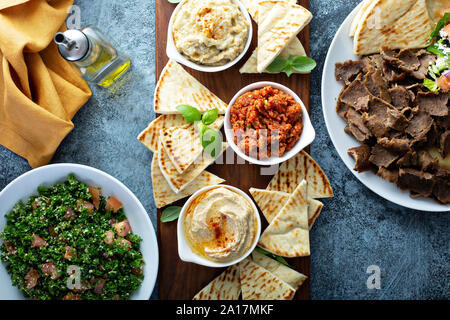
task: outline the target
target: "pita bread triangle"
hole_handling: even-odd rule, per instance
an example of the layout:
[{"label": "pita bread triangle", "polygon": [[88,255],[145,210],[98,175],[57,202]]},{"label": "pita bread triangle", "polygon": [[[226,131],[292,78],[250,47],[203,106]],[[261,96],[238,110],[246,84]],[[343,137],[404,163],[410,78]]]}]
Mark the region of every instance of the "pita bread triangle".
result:
[{"label": "pita bread triangle", "polygon": [[[194,124],[189,124],[189,123],[182,126],[178,126],[165,129],[162,129],[160,135],[161,142],[172,163],[179,173],[182,174],[188,169],[201,154],[203,149],[198,132]],[[214,130],[220,130],[223,124],[224,118],[223,116],[220,116],[212,125],[208,126]]]},{"label": "pita bread triangle", "polygon": [[161,130],[175,126],[179,126],[183,125],[187,123],[183,116],[179,114],[172,114],[170,115],[162,115],[158,117],[148,125],[148,127],[141,132],[138,137],[138,140],[143,144],[150,150],[153,152],[157,152],[159,143],[159,139]]},{"label": "pita bread triangle", "polygon": [[226,104],[186,71],[179,64],[171,59],[163,69],[155,90],[154,99],[154,109],[155,113],[168,114],[177,114],[180,112],[175,108],[182,104],[192,105],[203,113],[211,109],[217,108],[220,114],[224,114],[227,108]]},{"label": "pita bread triangle", "polygon": [[238,300],[241,291],[240,276],[238,265],[233,265],[212,281],[195,296],[192,300]]},{"label": "pita bread triangle", "polygon": [[239,263],[240,276],[242,296],[243,300],[292,300],[295,294],[295,289],[285,282],[267,270],[253,262],[248,258]]},{"label": "pita bread triangle", "polygon": [[[264,19],[257,18],[259,20],[258,31],[257,71],[261,74],[265,70],[298,33],[312,20],[312,14],[300,5],[290,4],[286,2],[277,2],[266,14],[262,15]],[[260,7],[264,5],[264,1],[259,3]]]},{"label": "pita bread triangle", "polygon": [[277,255],[285,257],[293,257],[310,256],[309,230],[308,215],[307,192],[307,182],[304,180],[296,189],[286,204],[279,213],[262,234],[258,244],[262,248]]},{"label": "pita bread triangle", "polygon": [[158,152],[154,152],[151,167],[151,173],[154,199],[157,208],[161,208],[181,199],[190,196],[203,187],[215,185],[223,183],[225,180],[222,179],[206,171],[204,171],[182,191],[176,194],[168,184],[161,171],[160,172],[158,157],[159,157]]},{"label": "pita bread triangle", "polygon": [[359,24],[361,21],[361,19],[365,12],[374,0],[366,0],[362,1],[359,7],[359,9],[354,19],[350,28],[350,34],[349,32],[350,37],[354,37],[355,34]]},{"label": "pita bread triangle", "polygon": [[[179,193],[182,191],[210,165],[216,160],[204,151],[195,163],[189,167],[183,174],[180,174],[174,166],[161,143],[158,150],[159,156],[158,158],[159,162],[159,166],[163,175],[170,186],[175,193]],[[228,145],[225,141],[222,145],[222,154],[228,146]]]},{"label": "pita bread triangle", "polygon": [[[271,223],[276,216],[284,206],[287,202],[291,196],[291,194],[283,192],[277,191],[272,191],[260,189],[251,188],[249,191],[252,196],[268,222]],[[323,203],[317,200],[308,198],[308,215],[309,229],[311,229],[315,221],[320,214],[323,208]]]},{"label": "pita bread triangle", "polygon": [[259,20],[259,16],[267,14],[268,11],[278,2],[284,2],[289,4],[296,5],[297,4],[297,0],[274,0],[270,1],[264,0],[241,0],[241,1],[244,5],[251,16],[255,21],[257,24]]},{"label": "pita bread triangle", "polygon": [[258,206],[261,210],[267,221],[270,223],[276,216],[288,201],[291,195],[287,193],[276,191],[271,191],[252,188],[249,191]]},{"label": "pita bread triangle", "polygon": [[[306,56],[306,52],[304,48],[299,39],[296,37],[291,40],[291,41],[281,52],[279,56],[286,59],[290,57]],[[239,69],[240,73],[258,73],[257,68],[257,56],[258,48],[256,48],[246,63]],[[264,73],[269,73],[266,69]],[[300,72],[294,71],[295,74]]]},{"label": "pita bread triangle", "polygon": [[308,194],[310,198],[316,199],[333,197],[333,191],[330,183],[326,175],[317,163],[304,151],[299,153],[299,154],[283,163],[280,167],[277,173],[271,181],[267,189],[273,191],[280,191],[288,193],[293,193],[295,189],[304,179],[308,181]]},{"label": "pita bread triangle", "polygon": [[363,14],[356,30],[354,40],[354,54],[358,56],[363,55],[367,55],[380,52],[382,46],[392,49],[406,49],[423,48],[427,46],[429,36],[432,31],[432,24],[427,7],[426,0],[374,0]]},{"label": "pita bread triangle", "polygon": [[255,250],[252,254],[253,261],[260,266],[269,271],[276,276],[288,284],[297,291],[306,280],[307,276],[304,275],[275,260]]}]

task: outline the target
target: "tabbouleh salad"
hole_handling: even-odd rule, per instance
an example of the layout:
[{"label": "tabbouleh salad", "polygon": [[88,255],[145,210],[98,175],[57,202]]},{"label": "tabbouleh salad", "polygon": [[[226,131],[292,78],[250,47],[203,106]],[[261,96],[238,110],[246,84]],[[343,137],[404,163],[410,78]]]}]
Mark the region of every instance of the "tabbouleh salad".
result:
[{"label": "tabbouleh salad", "polygon": [[[90,187],[76,180],[73,175],[69,175],[67,181],[49,188],[39,187],[37,196],[31,196],[26,204],[20,201],[6,217],[7,222],[4,231],[0,235],[3,242],[0,246],[1,261],[5,263],[13,284],[18,287],[28,298],[43,300],[63,299],[68,300],[92,300],[129,299],[131,294],[138,289],[143,279],[142,266],[144,262],[140,247],[141,237],[132,233],[130,225],[119,200],[114,197],[104,198],[97,187]],[[74,281],[74,265],[80,272],[80,281]],[[67,283],[75,284],[75,288],[71,285]]]}]

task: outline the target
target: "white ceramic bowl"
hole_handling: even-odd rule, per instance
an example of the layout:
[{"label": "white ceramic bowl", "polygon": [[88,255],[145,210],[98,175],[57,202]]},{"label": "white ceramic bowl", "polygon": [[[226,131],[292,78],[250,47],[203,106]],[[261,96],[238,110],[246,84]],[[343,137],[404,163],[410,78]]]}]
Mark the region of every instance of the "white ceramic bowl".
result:
[{"label": "white ceramic bowl", "polygon": [[[239,263],[251,254],[257,245],[261,232],[261,222],[258,210],[251,198],[245,193],[239,189],[228,185],[218,185],[214,186],[209,186],[201,189],[190,197],[183,207],[178,220],[177,228],[178,250],[179,256],[182,261],[189,262],[208,267],[217,268],[227,267]],[[225,187],[243,196],[251,205],[255,213],[257,221],[257,233],[253,244],[247,252],[239,258],[225,263],[214,262],[200,256],[193,252],[186,240],[183,229],[183,221],[187,210],[193,200],[203,193],[218,187]]]},{"label": "white ceramic bowl", "polygon": [[[140,202],[136,197],[126,186],[116,179],[109,175],[99,170],[86,166],[75,164],[56,164],[46,166],[27,172],[10,183],[0,194],[0,232],[2,232],[6,223],[5,214],[9,213],[15,204],[20,200],[27,201],[30,196],[37,194],[37,190],[38,186],[44,186],[49,187],[59,182],[64,182],[67,178],[68,174],[73,173],[78,180],[88,185],[98,186],[102,188],[102,195],[106,197],[113,195],[119,199],[123,204],[124,211],[131,225],[133,232],[142,238],[141,249],[145,263],[143,267],[144,279],[139,289],[131,295],[131,299],[136,300],[148,300],[153,292],[157,276],[158,268],[158,248],[156,236],[151,222],[146,211]],[[5,268],[5,264],[0,264],[0,300],[19,300],[25,298],[18,288],[12,285],[10,277]]]},{"label": "white ceramic bowl", "polygon": [[244,49],[238,57],[226,64],[222,66],[208,66],[197,64],[193,62],[181,54],[177,49],[174,42],[173,35],[173,21],[176,15],[179,11],[182,6],[187,0],[182,0],[177,6],[172,14],[169,22],[168,33],[167,45],[166,49],[166,53],[169,58],[177,62],[195,70],[203,72],[219,72],[228,69],[234,65],[242,59],[245,55],[249,48],[251,44],[253,32],[252,25],[252,21],[249,14],[244,5],[240,1],[236,0],[231,0],[238,5],[240,9],[248,23],[249,27],[249,32],[247,40]]},{"label": "white ceramic bowl", "polygon": [[332,141],[340,157],[351,172],[367,187],[382,197],[392,202],[405,207],[421,211],[436,212],[446,212],[450,211],[450,205],[439,204],[438,202],[428,198],[411,198],[409,191],[402,190],[395,184],[387,181],[370,172],[359,173],[353,170],[355,161],[346,151],[361,144],[351,136],[345,133],[344,129],[346,125],[345,121],[336,114],[336,105],[338,97],[343,87],[342,83],[336,81],[335,76],[335,63],[350,60],[357,60],[361,59],[353,54],[353,40],[349,36],[349,32],[351,24],[360,6],[357,6],[342,24],[336,34],[328,52],[324,67],[322,78],[322,106],[326,125]]},{"label": "white ceramic bowl", "polygon": [[[280,84],[272,82],[258,82],[245,87],[235,95],[228,106],[225,116],[224,125],[224,129],[227,141],[233,150],[243,159],[251,163],[259,165],[268,166],[276,165],[285,162],[293,157],[313,142],[315,138],[315,131],[305,106],[301,99],[290,89]],[[300,103],[302,109],[303,127],[303,131],[300,138],[291,150],[287,152],[281,157],[272,155],[271,157],[266,160],[259,160],[253,157],[251,157],[242,152],[234,142],[234,135],[230,119],[231,115],[231,107],[240,96],[250,91],[262,88],[267,86],[271,86],[280,90],[292,96],[296,102]]]}]

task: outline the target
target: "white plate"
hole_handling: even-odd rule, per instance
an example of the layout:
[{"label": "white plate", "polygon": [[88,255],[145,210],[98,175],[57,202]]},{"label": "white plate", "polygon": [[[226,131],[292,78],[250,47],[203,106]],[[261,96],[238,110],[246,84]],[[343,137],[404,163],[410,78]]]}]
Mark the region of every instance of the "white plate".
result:
[{"label": "white plate", "polygon": [[[131,299],[136,300],[148,300],[153,292],[157,276],[158,268],[158,248],[156,236],[152,224],[146,211],[140,202],[136,197],[126,186],[116,179],[109,175],[99,170],[86,166],[74,164],[56,164],[39,168],[28,172],[11,182],[0,194],[0,232],[2,232],[6,223],[5,214],[9,213],[15,204],[20,200],[26,202],[30,196],[37,193],[37,187],[42,185],[48,187],[53,185],[58,182],[64,182],[67,178],[68,174],[73,173],[78,180],[88,185],[98,186],[102,188],[102,195],[106,197],[113,195],[119,199],[123,204],[124,210],[127,217],[130,222],[133,232],[142,238],[141,249],[145,263],[143,267],[144,279],[139,289],[131,295]],[[5,268],[5,263],[0,264],[0,300],[16,300],[25,299],[20,290],[12,285],[10,277]]]},{"label": "white plate", "polygon": [[357,13],[359,5],[346,19],[338,30],[330,47],[328,53],[325,63],[322,78],[322,104],[325,121],[329,134],[334,145],[345,164],[354,175],[367,187],[382,197],[392,202],[405,207],[417,210],[433,212],[445,212],[450,211],[450,205],[446,205],[440,204],[431,199],[425,198],[420,198],[414,199],[410,197],[409,191],[403,191],[394,184],[382,179],[371,172],[359,173],[353,170],[355,164],[353,158],[347,154],[347,149],[360,145],[354,138],[344,132],[346,122],[336,114],[336,105],[339,94],[343,88],[343,84],[336,81],[334,72],[335,68],[335,63],[350,60],[357,60],[361,59],[353,54],[353,39],[349,37],[349,31],[354,17]]}]

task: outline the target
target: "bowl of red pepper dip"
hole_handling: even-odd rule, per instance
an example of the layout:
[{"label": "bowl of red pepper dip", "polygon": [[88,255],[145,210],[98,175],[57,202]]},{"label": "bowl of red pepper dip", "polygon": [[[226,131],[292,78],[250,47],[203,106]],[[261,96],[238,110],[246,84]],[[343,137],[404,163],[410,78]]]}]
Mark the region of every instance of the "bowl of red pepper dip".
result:
[{"label": "bowl of red pepper dip", "polygon": [[271,82],[259,82],[248,86],[239,91],[230,103],[225,118],[225,133],[228,142],[236,153],[242,158],[252,163],[262,165],[273,165],[281,163],[293,157],[311,143],[315,137],[315,132],[310,120],[307,110],[300,98],[288,88],[279,84]]}]

